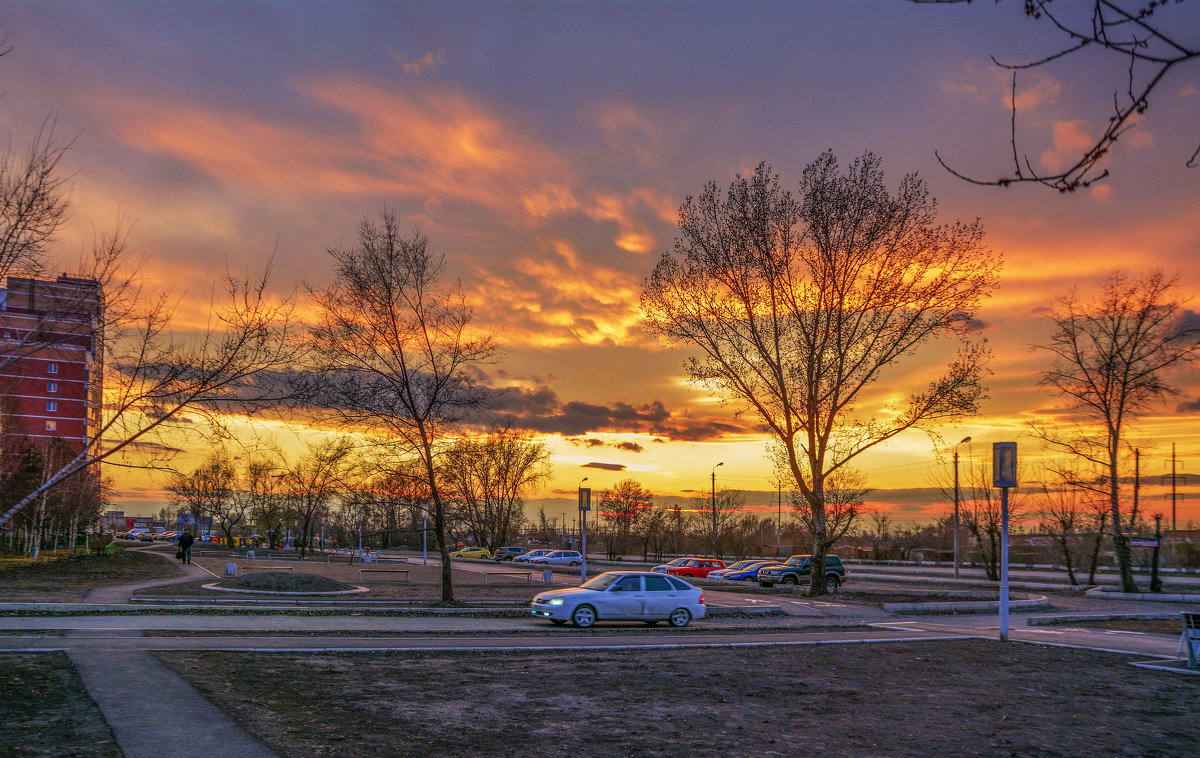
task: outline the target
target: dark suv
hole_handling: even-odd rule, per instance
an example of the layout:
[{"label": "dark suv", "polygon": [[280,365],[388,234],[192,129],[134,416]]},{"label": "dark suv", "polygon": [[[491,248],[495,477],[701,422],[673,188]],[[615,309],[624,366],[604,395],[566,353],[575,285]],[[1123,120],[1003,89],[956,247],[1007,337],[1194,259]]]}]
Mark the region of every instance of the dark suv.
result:
[{"label": "dark suv", "polygon": [[516,546],[498,547],[493,553],[493,558],[497,561],[513,560],[517,555],[522,555],[530,550],[528,548]]},{"label": "dark suv", "polygon": [[[809,583],[811,579],[811,555],[793,555],[784,564],[764,567],[757,573],[757,579],[761,587],[772,587],[776,584],[792,584]],[[838,556],[828,555],[825,558],[825,576],[828,589],[835,589],[845,581],[845,567]]]}]

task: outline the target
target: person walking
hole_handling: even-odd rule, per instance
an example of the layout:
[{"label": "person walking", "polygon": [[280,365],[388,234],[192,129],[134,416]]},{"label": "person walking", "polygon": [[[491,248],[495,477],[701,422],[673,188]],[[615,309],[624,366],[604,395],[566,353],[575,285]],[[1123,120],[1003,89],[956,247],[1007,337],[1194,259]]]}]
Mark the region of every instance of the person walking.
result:
[{"label": "person walking", "polygon": [[179,544],[182,561],[185,564],[190,564],[191,560],[191,550],[194,542],[194,538],[190,533],[185,531],[179,538]]}]

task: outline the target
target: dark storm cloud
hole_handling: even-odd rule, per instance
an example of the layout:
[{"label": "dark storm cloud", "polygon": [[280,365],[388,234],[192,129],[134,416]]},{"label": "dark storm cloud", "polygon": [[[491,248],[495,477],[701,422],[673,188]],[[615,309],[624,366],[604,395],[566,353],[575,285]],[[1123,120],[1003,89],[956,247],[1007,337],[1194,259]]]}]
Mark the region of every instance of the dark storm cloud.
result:
[{"label": "dark storm cloud", "polygon": [[582,465],[581,468],[591,468],[609,471],[625,471],[626,465],[618,464],[599,462],[591,462]]},{"label": "dark storm cloud", "polygon": [[[590,433],[631,433],[652,434],[669,439],[683,441],[699,441],[727,434],[754,431],[754,427],[742,422],[730,423],[724,420],[706,419],[675,415],[659,400],[640,405],[621,402],[598,404],[572,400],[564,402],[551,387],[541,386],[534,389],[510,387],[500,391],[495,410],[512,421],[515,426],[538,432],[580,438]],[[573,444],[595,446],[605,443],[593,438],[571,440]],[[623,447],[634,452],[641,452],[630,447]]]}]

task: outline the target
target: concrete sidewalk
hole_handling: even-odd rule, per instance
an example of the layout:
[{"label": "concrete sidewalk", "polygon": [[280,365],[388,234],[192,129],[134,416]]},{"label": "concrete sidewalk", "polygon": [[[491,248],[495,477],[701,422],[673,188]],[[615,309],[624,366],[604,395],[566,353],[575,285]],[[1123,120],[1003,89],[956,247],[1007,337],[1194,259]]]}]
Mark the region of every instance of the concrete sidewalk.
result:
[{"label": "concrete sidewalk", "polygon": [[[107,587],[99,587],[89,592],[84,598],[83,602],[89,604],[119,604],[128,603],[134,592],[139,589],[185,583],[202,579],[213,578],[213,574],[194,563],[184,564],[166,555],[162,557],[184,572],[181,576],[122,585]],[[150,552],[152,548],[132,548],[144,552]]]},{"label": "concrete sidewalk", "polygon": [[90,695],[100,708],[126,758],[212,758],[216,756],[238,756],[242,758],[273,758],[276,754],[258,742],[203,696],[149,653],[138,650],[106,651],[102,654],[87,650],[73,650],[68,652]]}]

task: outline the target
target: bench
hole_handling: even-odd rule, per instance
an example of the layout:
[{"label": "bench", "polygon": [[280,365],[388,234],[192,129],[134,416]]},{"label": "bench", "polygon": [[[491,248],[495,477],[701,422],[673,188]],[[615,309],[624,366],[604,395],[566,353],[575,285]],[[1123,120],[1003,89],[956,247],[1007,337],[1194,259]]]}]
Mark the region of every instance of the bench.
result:
[{"label": "bench", "polygon": [[1181,612],[1181,618],[1183,627],[1177,652],[1176,659],[1180,659],[1180,655],[1186,648],[1187,656],[1187,667],[1192,668],[1200,668],[1200,612]]},{"label": "bench", "polygon": [[410,583],[409,574],[409,569],[381,568],[365,568],[358,571],[358,581],[363,583],[364,579],[363,577],[364,573],[387,573],[404,574],[404,581],[406,584]]},{"label": "bench", "polygon": [[483,572],[483,584],[488,584],[488,576],[523,576],[527,578],[527,584],[532,584],[533,571],[492,571],[490,572]]}]

